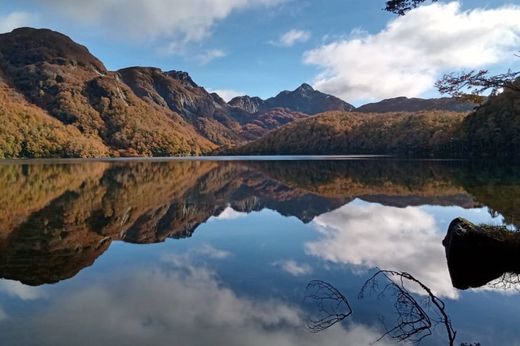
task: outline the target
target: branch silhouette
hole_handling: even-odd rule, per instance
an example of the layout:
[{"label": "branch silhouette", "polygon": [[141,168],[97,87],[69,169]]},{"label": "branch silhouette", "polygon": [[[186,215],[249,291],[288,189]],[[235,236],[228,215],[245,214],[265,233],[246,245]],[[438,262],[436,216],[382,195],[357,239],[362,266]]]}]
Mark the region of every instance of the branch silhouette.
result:
[{"label": "branch silhouette", "polygon": [[[457,332],[453,328],[451,320],[446,310],[444,302],[433,293],[431,289],[409,273],[389,270],[379,270],[364,283],[357,298],[362,299],[369,295],[376,295],[378,299],[390,296],[395,298],[394,307],[398,317],[395,325],[389,328],[385,326],[386,332],[373,342],[376,343],[387,337],[400,342],[406,342],[419,343],[425,338],[432,335],[432,329],[441,324],[445,328],[450,346],[454,345]],[[319,318],[311,319],[307,322],[307,327],[312,333],[317,333],[327,329],[351,315],[353,311],[346,297],[331,284],[320,280],[313,280],[307,286],[307,291],[311,291],[304,299],[310,300],[316,304]],[[407,284],[414,284],[421,288],[427,296],[419,302],[411,291],[407,288]]]},{"label": "branch silhouette", "polygon": [[[376,342],[381,340],[387,336],[400,342],[407,341],[418,343],[426,337],[432,335],[432,329],[438,324],[444,325],[448,337],[449,345],[454,345],[456,334],[449,316],[446,311],[444,302],[433,293],[430,288],[425,285],[409,273],[389,270],[378,270],[373,276],[366,281],[361,290],[359,295],[359,299],[363,299],[367,294],[375,294],[380,298],[384,297],[389,294],[395,297],[395,301],[394,305],[398,318],[397,324],[393,327],[387,328],[385,333]],[[424,302],[420,303],[406,287],[406,283],[412,283],[418,285],[426,294],[426,298]],[[436,316],[432,318],[429,313],[433,307]]]},{"label": "branch silhouette", "polygon": [[488,70],[483,70],[475,71],[445,74],[440,80],[436,82],[436,86],[440,93],[450,95],[453,97],[459,97],[466,98],[473,96],[478,104],[482,102],[477,97],[490,89],[490,96],[495,96],[504,89],[520,92],[520,85],[517,80],[520,76],[520,71],[509,71],[505,73],[496,75],[490,75]]},{"label": "branch silhouette", "polygon": [[[419,6],[423,3],[427,1],[428,0],[390,0],[385,3],[387,4],[386,5],[385,10],[399,15],[405,15],[406,13]],[[431,0],[432,2],[436,2],[438,0]]]},{"label": "branch silhouette", "polygon": [[315,303],[318,310],[318,317],[315,319],[310,319],[307,323],[307,328],[314,333],[320,332],[343,320],[352,314],[352,309],[346,297],[332,285],[324,281],[318,280],[312,280],[307,286],[306,290],[310,293],[305,296],[305,300],[310,300]]}]

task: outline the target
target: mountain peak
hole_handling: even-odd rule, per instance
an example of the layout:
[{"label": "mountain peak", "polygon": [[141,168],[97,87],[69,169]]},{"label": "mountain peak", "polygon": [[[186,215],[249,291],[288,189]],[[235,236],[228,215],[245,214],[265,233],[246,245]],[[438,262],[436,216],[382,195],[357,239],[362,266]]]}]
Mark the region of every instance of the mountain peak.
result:
[{"label": "mountain peak", "polygon": [[106,73],[107,71],[104,65],[95,57],[89,52],[87,48],[75,42],[67,36],[58,32],[47,29],[38,29],[27,27],[22,27],[5,34],[0,34],[0,55],[2,56],[4,64],[12,67],[19,66],[23,66],[45,62],[58,65],[69,65],[78,66],[94,70],[100,73]]},{"label": "mountain peak", "polygon": [[298,87],[295,91],[298,92],[308,92],[315,91],[312,86],[306,83],[303,83],[302,85]]},{"label": "mountain peak", "polygon": [[266,100],[265,103],[265,107],[272,108],[286,108],[298,112],[304,113],[309,115],[313,115],[329,111],[352,111],[355,107],[334,96],[326,94],[314,89],[311,85],[304,83],[293,91],[283,91],[276,96]]},{"label": "mountain peak", "polygon": [[186,72],[173,70],[171,71],[166,72],[167,75],[173,78],[183,82],[192,87],[199,87],[192,79],[190,75]]},{"label": "mountain peak", "polygon": [[252,97],[245,95],[247,96],[240,96],[236,97],[229,101],[229,105],[240,108],[250,113],[257,113],[262,108],[264,104],[264,100],[258,97]]}]

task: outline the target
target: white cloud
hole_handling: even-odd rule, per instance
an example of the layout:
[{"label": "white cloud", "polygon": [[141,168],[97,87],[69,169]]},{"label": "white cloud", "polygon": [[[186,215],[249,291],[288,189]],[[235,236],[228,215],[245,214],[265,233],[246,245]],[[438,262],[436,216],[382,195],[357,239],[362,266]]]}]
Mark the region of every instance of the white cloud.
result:
[{"label": "white cloud", "polygon": [[182,254],[167,254],[161,257],[165,263],[169,263],[175,266],[180,267],[193,268],[195,264],[200,265],[204,264],[209,259],[218,260],[222,260],[227,258],[232,255],[230,252],[218,249],[208,244],[201,245],[203,246],[190,249],[190,250]]},{"label": "white cloud", "polygon": [[235,97],[244,95],[246,94],[245,92],[229,89],[218,89],[214,90],[210,90],[209,92],[216,93],[223,99],[227,102],[228,102]]},{"label": "white cloud", "polygon": [[[297,307],[272,299],[255,299],[240,296],[231,289],[222,285],[212,272],[199,268],[189,268],[189,272],[175,271],[139,271],[112,277],[109,282],[73,290],[61,296],[45,311],[32,315],[24,321],[24,328],[30,332],[15,339],[20,344],[33,344],[36,339],[39,345],[66,344],[75,339],[75,345],[110,344],[139,345],[162,345],[167,344],[200,346],[209,344],[234,346],[245,345],[309,346],[318,344],[329,345],[337,344],[368,345],[380,336],[380,331],[352,322],[346,327],[339,325],[318,335],[309,333],[304,330],[305,321],[303,312]],[[10,333],[14,328],[9,328],[2,336],[10,341]],[[63,323],[72,319],[75,324],[63,329]],[[388,345],[391,341],[381,340],[380,345]]]},{"label": "white cloud", "polygon": [[312,268],[307,264],[300,264],[293,260],[287,260],[283,261],[278,261],[272,264],[279,267],[284,271],[294,276],[299,276],[306,275],[312,273]]},{"label": "white cloud", "polygon": [[59,0],[20,0],[20,3],[33,3],[41,6],[47,16],[59,16],[63,19],[88,27],[101,28],[110,34],[123,37],[143,39],[165,39],[172,42],[168,50],[180,49],[187,43],[201,40],[209,36],[216,23],[236,11],[259,6],[273,6],[285,0],[140,0],[97,0],[81,1]]},{"label": "white cloud", "polygon": [[227,54],[226,52],[220,49],[213,49],[197,55],[195,55],[194,60],[198,62],[199,64],[204,65],[205,65],[216,59],[221,58],[226,56]]},{"label": "white cloud", "polygon": [[357,266],[362,269],[379,268],[389,270],[406,271],[413,275],[433,290],[439,295],[454,298],[458,296],[457,291],[452,285],[447,266],[444,248],[442,244],[443,234],[439,229],[433,216],[417,207],[397,208],[363,202],[358,200],[339,209],[315,218],[313,224],[322,235],[322,239],[306,243],[306,253],[337,263],[344,263]]},{"label": "white cloud", "polygon": [[229,252],[223,250],[217,249],[210,245],[203,245],[203,246],[197,249],[196,248],[196,253],[213,259],[224,259],[230,256]]},{"label": "white cloud", "polygon": [[[232,220],[247,216],[247,213],[239,212],[228,206],[220,215],[211,218],[210,221],[213,220]],[[225,99],[222,95],[219,94],[219,95]]]},{"label": "white cloud", "polygon": [[274,45],[286,47],[290,47],[296,44],[297,43],[303,43],[309,40],[310,36],[311,36],[310,32],[301,30],[299,30],[293,29],[289,31],[280,36],[278,40],[276,41],[271,41],[270,43]]},{"label": "white cloud", "polygon": [[0,33],[4,33],[9,32],[16,28],[20,27],[29,26],[34,26],[37,22],[37,16],[30,13],[24,12],[12,12],[6,16],[0,17]]},{"label": "white cloud", "polygon": [[513,52],[517,50],[520,43],[520,6],[505,6],[494,9],[476,9],[462,12],[459,2],[452,2],[447,4],[438,3],[421,7],[388,23],[385,29],[376,34],[360,34],[359,29],[352,37],[327,44],[305,53],[303,62],[321,67],[322,71],[316,78],[314,84],[316,88],[351,101],[367,99],[376,99],[400,96],[419,96],[432,88],[440,73],[453,70],[479,68],[499,63],[513,58]]},{"label": "white cloud", "polygon": [[9,317],[5,311],[0,307],[0,322],[8,319]]},{"label": "white cloud", "polygon": [[22,300],[34,300],[44,298],[45,294],[41,287],[34,287],[23,284],[17,281],[2,279],[0,282],[0,291],[7,294],[18,298]]}]

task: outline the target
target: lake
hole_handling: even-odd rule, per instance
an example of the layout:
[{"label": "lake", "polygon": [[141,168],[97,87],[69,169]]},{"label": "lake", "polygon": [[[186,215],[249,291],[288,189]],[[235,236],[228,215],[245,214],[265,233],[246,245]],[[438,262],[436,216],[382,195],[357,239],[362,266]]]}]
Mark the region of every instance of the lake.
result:
[{"label": "lake", "polygon": [[[0,345],[371,345],[389,345],[422,339],[423,345],[448,345],[447,330],[425,287],[442,303],[456,333],[456,344],[518,345],[518,322],[520,318],[520,280],[511,271],[520,258],[510,258],[514,266],[495,264],[485,270],[492,271],[492,280],[474,286],[472,279],[485,271],[466,262],[462,278],[450,270],[443,241],[451,221],[459,216],[477,224],[503,225],[513,233],[520,224],[520,165],[463,161],[418,161],[383,158],[295,158],[284,160],[191,160],[11,162],[0,164]],[[494,254],[480,250],[480,263]],[[377,270],[391,270],[402,274],[395,275]],[[408,272],[416,282],[401,276]]]}]

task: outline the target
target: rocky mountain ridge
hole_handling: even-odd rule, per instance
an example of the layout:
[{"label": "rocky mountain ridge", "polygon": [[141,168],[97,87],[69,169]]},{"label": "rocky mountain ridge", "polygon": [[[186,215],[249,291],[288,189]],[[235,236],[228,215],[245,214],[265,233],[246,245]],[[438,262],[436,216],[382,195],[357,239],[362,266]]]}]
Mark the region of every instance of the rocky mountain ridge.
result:
[{"label": "rocky mountain ridge", "polygon": [[6,101],[0,105],[0,114],[7,125],[0,129],[0,158],[33,157],[168,156],[208,154],[218,149],[234,147],[262,138],[272,131],[308,116],[328,112],[357,113],[372,110],[385,113],[389,110],[410,111],[439,108],[444,111],[452,109],[468,111],[470,106],[451,99],[429,100],[398,98],[356,108],[336,97],[322,93],[305,83],[292,91],[283,91],[274,97],[263,100],[257,97],[244,96],[235,98],[227,103],[217,94],[209,92],[194,81],[188,73],[174,70],[166,71],[152,67],[132,67],[110,72],[101,61],[90,53],[87,48],[60,33],[46,29],[20,28],[0,36],[0,98]]},{"label": "rocky mountain ridge", "polygon": [[[63,141],[53,141],[58,135],[40,135],[50,140],[50,144],[38,142],[33,145],[26,145],[31,139],[26,131],[20,131],[15,125],[8,127],[8,132],[0,135],[0,157],[99,156],[154,156],[197,155],[210,152],[219,146],[231,146],[261,137],[271,130],[306,115],[294,104],[273,102],[271,107],[264,107],[259,112],[228,105],[219,95],[210,93],[195,83],[188,73],[180,71],[165,71],[151,67],[132,67],[111,72],[84,47],[63,34],[46,29],[20,28],[9,33],[0,35],[0,75],[6,95],[17,95],[31,106],[39,116],[50,120],[38,123],[31,117],[28,126],[37,128],[44,133],[66,131],[60,127],[69,126],[78,130],[81,141],[74,141],[75,149],[65,148]],[[18,124],[22,116],[16,104],[3,107],[2,114],[8,123]],[[85,142],[92,142],[95,149],[81,149]],[[8,138],[16,138],[15,144]],[[18,97],[11,100],[17,103]]]},{"label": "rocky mountain ridge", "polygon": [[236,97],[229,101],[230,105],[251,113],[256,113],[270,110],[274,108],[285,108],[310,115],[314,115],[329,111],[351,111],[355,109],[354,106],[334,96],[326,94],[314,89],[308,83],[304,83],[293,91],[286,90],[279,93],[277,96],[264,100],[258,97],[242,96]]}]

